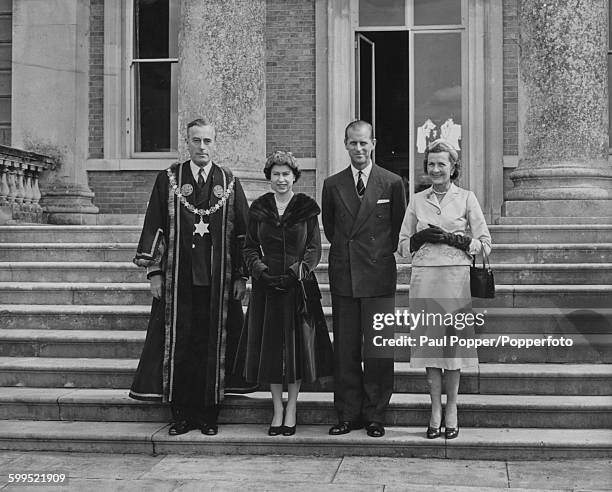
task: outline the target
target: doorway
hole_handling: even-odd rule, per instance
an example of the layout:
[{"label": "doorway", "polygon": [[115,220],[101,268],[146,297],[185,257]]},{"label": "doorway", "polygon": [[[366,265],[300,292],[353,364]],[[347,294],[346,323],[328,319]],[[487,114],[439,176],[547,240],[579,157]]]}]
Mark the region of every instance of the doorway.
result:
[{"label": "doorway", "polygon": [[409,149],[410,145],[409,130],[410,121],[409,116],[409,38],[408,31],[368,31],[356,33],[356,117],[372,123],[377,142],[374,157],[376,164],[399,175],[404,179],[407,191],[409,182]]},{"label": "doorway", "polygon": [[463,84],[461,34],[453,31],[369,31],[356,32],[355,85],[355,99],[356,117],[372,123],[377,141],[374,158],[377,164],[403,177],[407,191],[418,192],[431,185],[423,167],[424,152],[429,143],[440,137],[446,138],[461,155],[462,145]]}]

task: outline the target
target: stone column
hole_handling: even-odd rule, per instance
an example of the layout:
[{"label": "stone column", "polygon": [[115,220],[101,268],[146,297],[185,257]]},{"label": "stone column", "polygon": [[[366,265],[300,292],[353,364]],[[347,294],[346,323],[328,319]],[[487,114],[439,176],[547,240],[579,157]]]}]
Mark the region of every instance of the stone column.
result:
[{"label": "stone column", "polygon": [[612,168],[608,162],[608,94],[607,90],[608,0],[522,0],[519,7],[520,47],[519,65],[521,90],[519,97],[523,117],[519,140],[519,167],[510,175],[515,187],[508,194],[509,200],[504,204],[506,216],[515,217],[612,217]]},{"label": "stone column", "polygon": [[12,117],[12,146],[36,152],[52,157],[58,165],[55,171],[46,173],[41,179],[42,206],[50,223],[69,224],[95,223],[98,210],[92,203],[93,194],[88,185],[85,165],[88,154],[88,126],[89,0],[21,0],[13,2]]},{"label": "stone column", "polygon": [[230,168],[241,177],[257,176],[265,179],[262,172],[266,151],[265,89],[265,29],[266,9],[264,0],[181,0],[181,20],[179,35],[179,147],[182,158],[186,158],[185,135],[186,124],[197,117],[203,117],[214,123],[217,131],[217,157],[215,161]]}]

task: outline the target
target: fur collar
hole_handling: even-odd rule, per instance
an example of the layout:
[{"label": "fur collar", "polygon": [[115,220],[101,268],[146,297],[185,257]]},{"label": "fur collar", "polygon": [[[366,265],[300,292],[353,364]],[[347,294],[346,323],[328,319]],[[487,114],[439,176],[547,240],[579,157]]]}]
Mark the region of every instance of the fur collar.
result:
[{"label": "fur collar", "polygon": [[255,220],[263,222],[269,222],[281,226],[288,227],[307,220],[320,214],[320,209],[316,201],[306,194],[301,193],[297,193],[293,196],[282,217],[279,217],[274,197],[274,193],[269,192],[256,199],[252,204],[249,211],[249,216]]}]

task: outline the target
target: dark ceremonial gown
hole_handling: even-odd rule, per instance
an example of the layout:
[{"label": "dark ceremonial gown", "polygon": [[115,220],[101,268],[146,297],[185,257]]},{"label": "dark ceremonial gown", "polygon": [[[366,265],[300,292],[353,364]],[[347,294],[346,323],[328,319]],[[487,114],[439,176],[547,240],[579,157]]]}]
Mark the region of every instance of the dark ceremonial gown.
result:
[{"label": "dark ceremonial gown", "polygon": [[[158,175],[150,199],[141,236],[134,261],[137,265],[147,267],[149,271],[160,270],[164,276],[164,291],[161,300],[154,299],[145,342],[130,394],[135,399],[183,404],[186,398],[200,406],[212,406],[221,402],[231,382],[225,380],[225,367],[232,367],[243,318],[241,303],[232,298],[233,281],[246,275],[241,253],[246,231],[248,205],[240,183],[228,169],[213,164],[207,182],[210,187],[207,202],[197,203],[196,185],[188,162],[175,164]],[[200,218],[181,204],[170,183],[170,173],[175,178],[178,190],[185,190],[184,185],[190,185],[193,191],[185,199],[199,209],[211,208],[221,201],[220,192],[233,188],[224,205],[209,216],[210,240],[210,280],[209,315],[207,320],[193,322],[192,309],[198,299],[192,299],[192,259],[194,225]],[[192,355],[194,330],[205,330],[205,353]],[[245,385],[239,381],[237,390],[248,391]],[[195,370],[198,375],[190,381]]]}]

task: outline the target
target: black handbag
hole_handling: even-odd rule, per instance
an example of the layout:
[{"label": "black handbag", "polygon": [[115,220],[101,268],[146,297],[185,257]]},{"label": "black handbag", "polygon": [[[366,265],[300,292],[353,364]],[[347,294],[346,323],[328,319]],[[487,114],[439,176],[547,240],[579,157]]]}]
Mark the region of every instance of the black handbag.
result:
[{"label": "black handbag", "polygon": [[490,299],[495,297],[495,284],[493,271],[491,269],[488,257],[483,247],[482,256],[483,254],[483,264],[482,268],[476,266],[476,257],[474,256],[472,265],[470,268],[470,282],[471,296],[473,297]]}]

